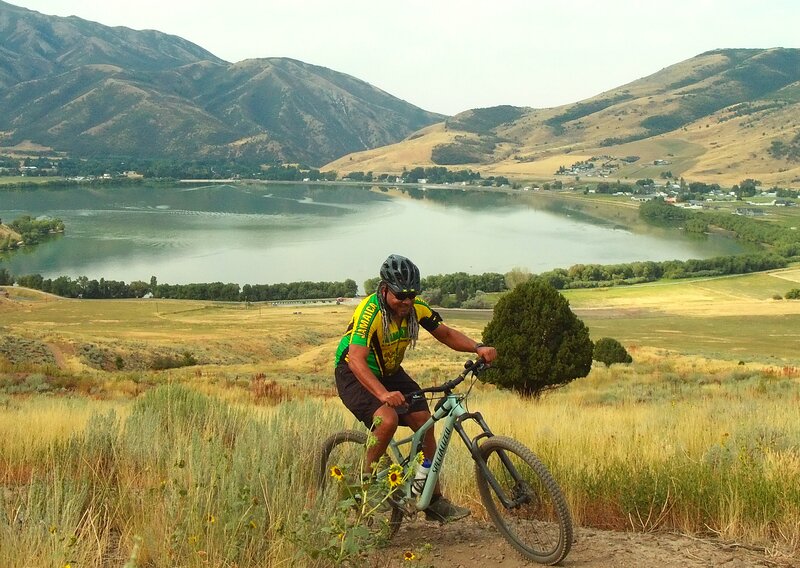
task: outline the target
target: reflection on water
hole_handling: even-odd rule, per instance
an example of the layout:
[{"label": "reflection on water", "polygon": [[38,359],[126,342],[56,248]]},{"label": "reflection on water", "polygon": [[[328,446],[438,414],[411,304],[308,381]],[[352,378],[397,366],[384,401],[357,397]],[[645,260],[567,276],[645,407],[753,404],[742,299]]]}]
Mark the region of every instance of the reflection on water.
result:
[{"label": "reflection on water", "polygon": [[332,184],[269,184],[163,188],[132,186],[0,192],[0,218],[9,221],[23,214],[58,216],[67,224],[65,236],[2,258],[12,275],[39,273],[46,277],[64,276],[149,281],[151,275],[166,283],[212,282],[259,283],[355,279],[359,284],[373,276],[384,257],[394,252],[409,256],[419,264],[423,274],[501,272],[520,266],[536,272],[583,263],[609,264],[634,261],[699,258],[743,252],[742,245],[718,236],[699,239],[663,229],[628,229],[626,223],[604,221],[587,211],[561,210],[556,202],[532,202],[527,196],[458,189],[406,189],[402,192]]}]

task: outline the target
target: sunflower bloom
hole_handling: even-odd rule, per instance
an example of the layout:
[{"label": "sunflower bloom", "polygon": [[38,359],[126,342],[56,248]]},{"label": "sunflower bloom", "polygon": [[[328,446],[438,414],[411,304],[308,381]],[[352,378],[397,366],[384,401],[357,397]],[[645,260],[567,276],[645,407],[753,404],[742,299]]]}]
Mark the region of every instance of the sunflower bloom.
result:
[{"label": "sunflower bloom", "polygon": [[404,561],[412,561],[416,559],[416,555],[411,551],[406,551],[403,557]]},{"label": "sunflower bloom", "polygon": [[403,483],[402,475],[397,472],[389,472],[388,477],[389,484],[391,488],[395,488]]},{"label": "sunflower bloom", "polygon": [[344,479],[344,475],[341,469],[337,466],[334,466],[330,468],[330,475],[339,481],[341,481]]},{"label": "sunflower bloom", "polygon": [[399,486],[404,482],[403,475],[403,468],[398,464],[392,464],[389,469],[388,476],[388,480],[390,488],[395,488]]}]

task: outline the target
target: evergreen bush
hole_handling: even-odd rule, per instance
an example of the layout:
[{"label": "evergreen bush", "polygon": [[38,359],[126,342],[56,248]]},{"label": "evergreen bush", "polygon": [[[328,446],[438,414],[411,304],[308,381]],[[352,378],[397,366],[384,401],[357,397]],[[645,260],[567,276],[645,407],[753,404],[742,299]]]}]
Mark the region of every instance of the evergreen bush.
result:
[{"label": "evergreen bush", "polygon": [[482,380],[517,392],[526,396],[537,396],[545,390],[561,386],[588,374],[591,368],[593,345],[586,326],[570,309],[568,301],[550,284],[541,279],[532,279],[518,285],[499,300],[495,308],[493,318],[486,327],[483,334],[483,341],[497,348],[498,357],[491,367],[481,376]]},{"label": "evergreen bush", "polygon": [[594,360],[604,363],[607,367],[615,363],[632,363],[632,358],[623,345],[615,339],[608,337],[600,338],[594,345],[593,356]]}]

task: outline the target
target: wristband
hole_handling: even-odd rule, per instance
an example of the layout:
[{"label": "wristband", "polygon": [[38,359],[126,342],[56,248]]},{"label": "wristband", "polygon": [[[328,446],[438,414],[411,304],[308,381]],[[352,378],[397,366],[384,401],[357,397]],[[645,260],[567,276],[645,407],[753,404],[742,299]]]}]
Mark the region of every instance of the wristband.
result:
[{"label": "wristband", "polygon": [[484,345],[486,344],[478,342],[474,347],[475,352],[477,353],[477,350],[480,348],[486,346]]}]

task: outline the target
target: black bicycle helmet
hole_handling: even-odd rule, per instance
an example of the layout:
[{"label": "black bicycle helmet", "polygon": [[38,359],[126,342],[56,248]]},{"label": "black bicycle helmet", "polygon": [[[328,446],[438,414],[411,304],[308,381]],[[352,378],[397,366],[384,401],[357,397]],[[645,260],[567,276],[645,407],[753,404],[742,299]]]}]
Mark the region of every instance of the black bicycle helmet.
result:
[{"label": "black bicycle helmet", "polygon": [[380,277],[389,287],[394,293],[407,292],[419,293],[421,288],[420,281],[420,273],[418,267],[410,260],[402,255],[392,254],[384,261],[380,269]]}]

